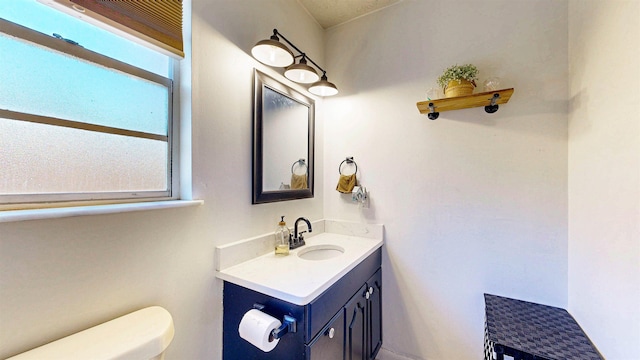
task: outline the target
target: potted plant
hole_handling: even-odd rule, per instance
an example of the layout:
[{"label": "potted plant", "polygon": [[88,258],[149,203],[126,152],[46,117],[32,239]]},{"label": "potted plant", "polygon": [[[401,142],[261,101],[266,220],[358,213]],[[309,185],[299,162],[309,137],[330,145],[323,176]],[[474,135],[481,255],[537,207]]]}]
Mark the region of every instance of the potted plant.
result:
[{"label": "potted plant", "polygon": [[447,68],[437,80],[438,84],[443,88],[446,97],[454,97],[468,95],[472,94],[476,85],[475,82],[478,78],[477,77],[478,71],[477,67],[471,64],[466,64],[464,65],[455,65]]}]

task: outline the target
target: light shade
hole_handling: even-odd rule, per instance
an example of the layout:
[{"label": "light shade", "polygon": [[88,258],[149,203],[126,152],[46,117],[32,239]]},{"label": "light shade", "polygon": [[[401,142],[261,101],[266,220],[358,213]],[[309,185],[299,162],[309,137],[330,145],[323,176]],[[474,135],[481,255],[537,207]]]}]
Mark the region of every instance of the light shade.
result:
[{"label": "light shade", "polygon": [[321,80],[316,82],[309,87],[309,92],[315,95],[322,96],[332,96],[338,93],[337,87],[332,83],[328,82],[327,78],[324,73]]},{"label": "light shade", "polygon": [[298,64],[295,64],[288,67],[287,68],[284,74],[285,77],[295,82],[307,84],[317,82],[320,78],[317,73],[315,69],[308,65],[304,56],[303,56]]},{"label": "light shade", "polygon": [[269,39],[261,40],[252,48],[251,52],[254,58],[267,65],[277,67],[286,67],[294,63],[294,55],[284,44],[280,43],[278,37],[274,34]]}]

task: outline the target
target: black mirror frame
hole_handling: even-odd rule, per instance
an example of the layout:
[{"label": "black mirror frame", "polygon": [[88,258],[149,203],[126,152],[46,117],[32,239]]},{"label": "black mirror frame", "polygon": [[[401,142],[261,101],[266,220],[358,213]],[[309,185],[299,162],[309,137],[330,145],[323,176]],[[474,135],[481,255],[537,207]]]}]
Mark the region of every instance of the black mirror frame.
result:
[{"label": "black mirror frame", "polygon": [[[257,204],[291,200],[309,198],[314,198],[314,150],[315,128],[315,101],[295,90],[281,83],[256,69],[254,69],[253,126],[253,150],[252,154],[253,170],[253,179],[252,204]],[[263,88],[266,87],[287,97],[309,108],[308,115],[308,155],[307,159],[308,173],[308,188],[297,190],[286,190],[264,191],[263,186],[263,174],[264,169],[263,158]]]}]

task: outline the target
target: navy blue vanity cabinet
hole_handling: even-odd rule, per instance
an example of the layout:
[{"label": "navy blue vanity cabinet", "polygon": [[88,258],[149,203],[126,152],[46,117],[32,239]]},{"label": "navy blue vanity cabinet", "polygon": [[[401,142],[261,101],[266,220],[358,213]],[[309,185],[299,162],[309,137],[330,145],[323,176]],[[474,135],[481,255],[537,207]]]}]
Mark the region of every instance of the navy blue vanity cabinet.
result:
[{"label": "navy blue vanity cabinet", "polygon": [[368,310],[367,315],[367,338],[369,342],[368,345],[368,360],[374,360],[380,350],[382,343],[382,275],[381,270],[378,270],[375,275],[370,278],[367,282],[369,294],[369,298],[367,304]]},{"label": "navy blue vanity cabinet", "polygon": [[[223,293],[223,360],[374,360],[382,342],[381,283],[381,248],[374,252],[325,291],[306,305],[298,305],[225,281]],[[285,334],[271,352],[263,352],[239,336],[238,329],[241,320],[245,313],[254,307],[254,303],[265,307],[261,311],[281,320],[285,314],[292,316],[297,320],[297,332]]]},{"label": "navy blue vanity cabinet", "polygon": [[327,325],[314,339],[311,344],[308,345],[307,350],[308,359],[317,360],[331,360],[342,359],[344,358],[345,338],[345,314],[344,309],[341,308],[331,321]]},{"label": "navy blue vanity cabinet", "polygon": [[[307,324],[304,307],[293,304],[225,281],[223,292],[223,360],[289,359],[294,360],[305,360],[305,332],[300,330],[305,328]],[[241,319],[247,311],[253,308],[254,304],[264,305],[263,312],[281,320],[286,315],[290,315],[297,319],[298,332],[286,334],[272,351],[265,353],[240,337],[238,330]]]},{"label": "navy blue vanity cabinet", "polygon": [[382,344],[382,313],[381,270],[378,270],[359,290],[345,306],[346,318],[346,335],[345,346],[346,354],[345,359],[352,360],[374,360]]},{"label": "navy blue vanity cabinet", "polygon": [[366,351],[366,317],[367,301],[365,298],[365,293],[368,288],[366,283],[351,300],[347,304],[345,307],[346,317],[345,359],[350,360],[367,360]]}]

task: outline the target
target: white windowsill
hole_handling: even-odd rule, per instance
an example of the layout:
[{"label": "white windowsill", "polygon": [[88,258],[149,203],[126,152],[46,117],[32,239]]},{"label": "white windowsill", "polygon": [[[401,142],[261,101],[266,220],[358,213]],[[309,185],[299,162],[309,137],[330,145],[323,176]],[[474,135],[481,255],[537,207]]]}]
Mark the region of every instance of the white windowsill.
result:
[{"label": "white windowsill", "polygon": [[0,223],[5,222],[13,222],[31,220],[70,217],[79,216],[108,214],[128,212],[175,208],[193,206],[197,206],[203,204],[204,200],[169,200],[167,201],[145,202],[133,203],[98,205],[67,207],[38,209],[12,210],[0,211]]}]

